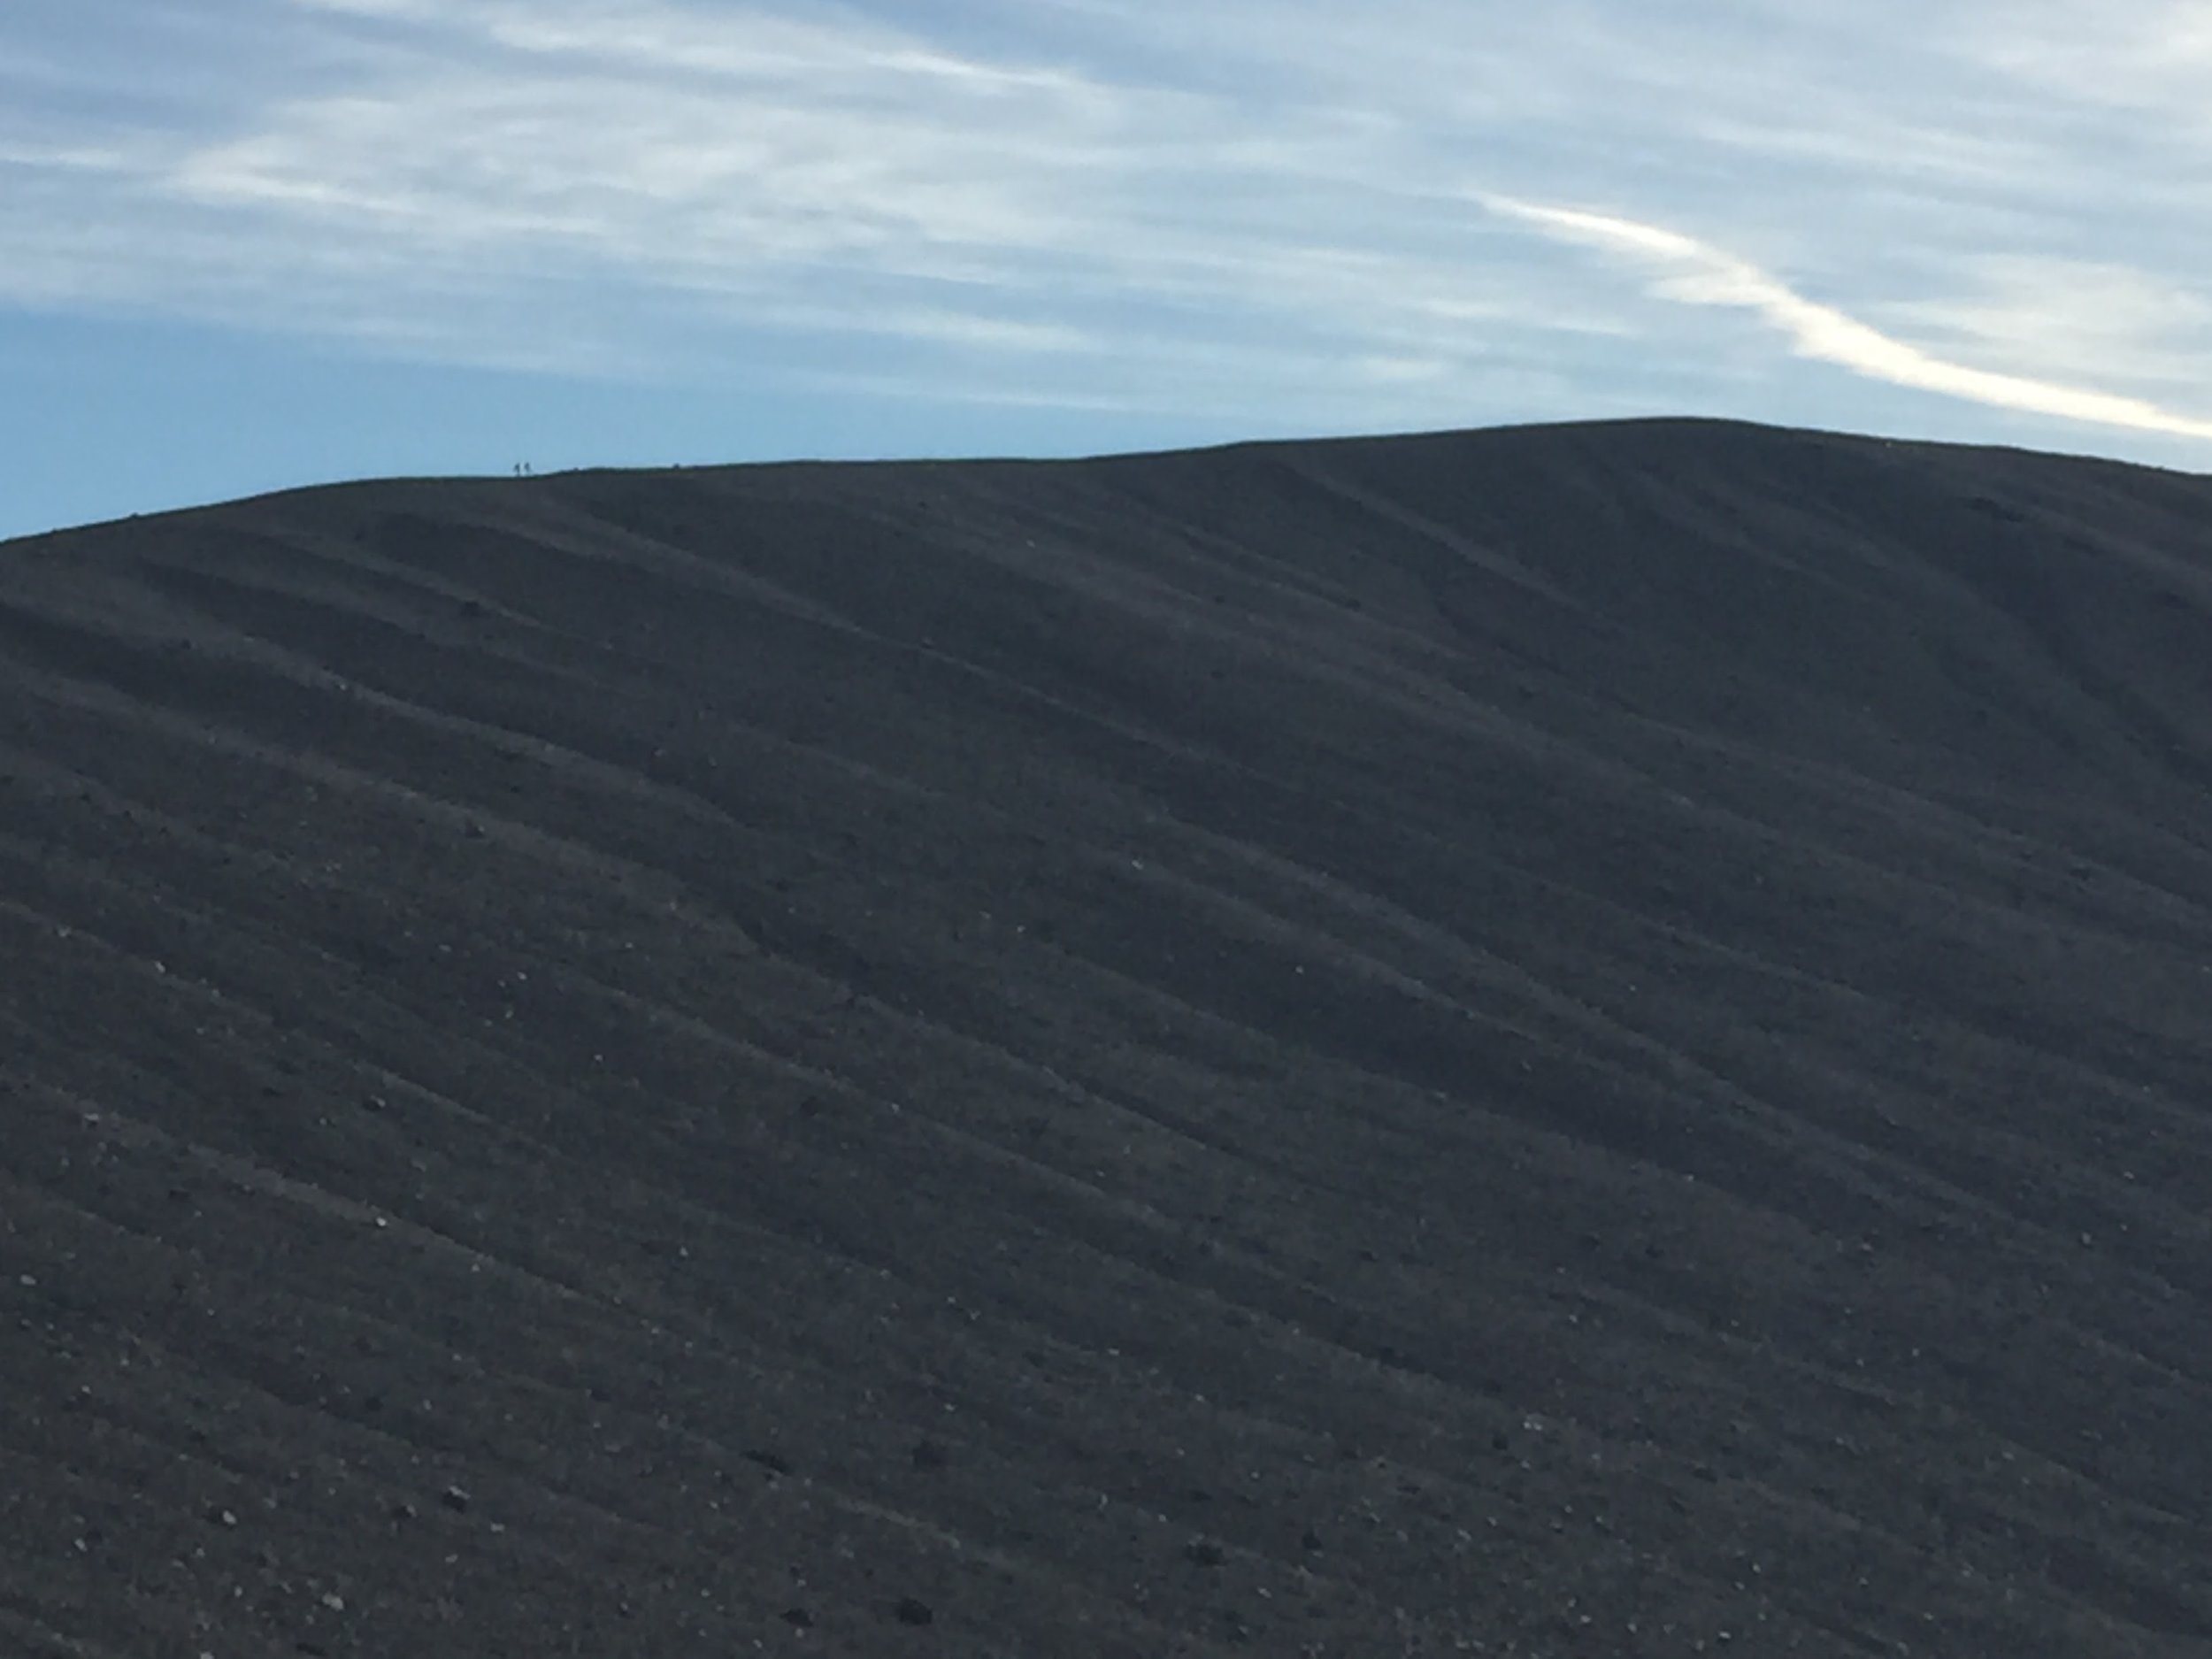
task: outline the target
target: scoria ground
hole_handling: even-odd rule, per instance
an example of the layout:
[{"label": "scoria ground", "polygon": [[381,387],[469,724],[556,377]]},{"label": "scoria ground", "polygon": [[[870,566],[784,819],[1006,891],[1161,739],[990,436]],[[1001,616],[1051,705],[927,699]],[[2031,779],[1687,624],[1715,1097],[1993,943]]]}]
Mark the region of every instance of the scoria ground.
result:
[{"label": "scoria ground", "polygon": [[0,1651],[35,1656],[1067,1655],[2194,1655],[2212,1642],[2212,480],[2082,461],[1687,422],[1265,447],[1084,463],[803,466],[349,486],[13,542],[0,564]]}]

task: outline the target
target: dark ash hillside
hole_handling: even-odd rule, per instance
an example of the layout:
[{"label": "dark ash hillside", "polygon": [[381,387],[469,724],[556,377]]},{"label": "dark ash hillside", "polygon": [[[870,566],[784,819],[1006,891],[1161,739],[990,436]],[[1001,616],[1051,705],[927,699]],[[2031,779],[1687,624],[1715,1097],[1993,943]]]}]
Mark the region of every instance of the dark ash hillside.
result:
[{"label": "dark ash hillside", "polygon": [[1258,448],[1075,464],[789,467],[343,487],[0,547],[0,1652],[44,1655],[2203,1655],[2212,1631],[2212,480],[2082,462],[1683,422]]}]

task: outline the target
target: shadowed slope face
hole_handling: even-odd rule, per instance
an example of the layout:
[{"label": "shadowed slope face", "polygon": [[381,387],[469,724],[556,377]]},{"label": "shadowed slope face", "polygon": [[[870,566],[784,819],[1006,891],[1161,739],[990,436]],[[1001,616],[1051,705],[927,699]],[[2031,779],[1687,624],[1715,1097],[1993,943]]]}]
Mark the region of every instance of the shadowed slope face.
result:
[{"label": "shadowed slope face", "polygon": [[1259,449],[1076,465],[790,468],[341,488],[0,549],[0,1645],[22,1653],[1224,1655],[1451,1653],[2202,1654],[2212,1637],[2212,486],[2108,465],[1687,424]]}]

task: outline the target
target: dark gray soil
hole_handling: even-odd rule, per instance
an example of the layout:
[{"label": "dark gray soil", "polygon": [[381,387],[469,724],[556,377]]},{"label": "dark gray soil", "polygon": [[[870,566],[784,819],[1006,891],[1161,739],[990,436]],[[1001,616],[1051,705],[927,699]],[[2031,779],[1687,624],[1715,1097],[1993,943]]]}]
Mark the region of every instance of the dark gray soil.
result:
[{"label": "dark gray soil", "polygon": [[1060,1655],[2206,1655],[2212,1623],[2212,480],[2080,461],[1680,422],[1525,430],[1061,464],[789,467],[348,486],[0,547],[0,1654],[49,1656]]}]

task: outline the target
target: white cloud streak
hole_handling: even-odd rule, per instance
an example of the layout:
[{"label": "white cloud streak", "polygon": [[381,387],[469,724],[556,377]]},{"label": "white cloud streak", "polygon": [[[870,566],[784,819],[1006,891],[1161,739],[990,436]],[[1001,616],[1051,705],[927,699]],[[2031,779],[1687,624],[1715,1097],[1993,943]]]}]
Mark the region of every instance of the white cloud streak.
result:
[{"label": "white cloud streak", "polygon": [[1941,358],[1890,336],[1833,307],[1808,299],[1770,273],[1719,249],[1667,228],[1609,215],[1492,196],[1484,203],[1494,212],[1532,225],[1550,236],[1625,256],[1657,273],[1655,295],[1686,303],[1747,310],[1788,337],[1798,355],[1840,366],[1878,380],[1999,408],[2086,424],[2212,442],[2212,420],[2169,411],[2144,400],[1981,369]]}]

